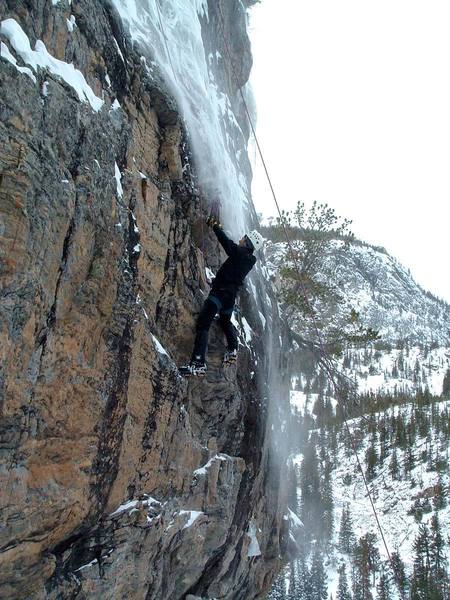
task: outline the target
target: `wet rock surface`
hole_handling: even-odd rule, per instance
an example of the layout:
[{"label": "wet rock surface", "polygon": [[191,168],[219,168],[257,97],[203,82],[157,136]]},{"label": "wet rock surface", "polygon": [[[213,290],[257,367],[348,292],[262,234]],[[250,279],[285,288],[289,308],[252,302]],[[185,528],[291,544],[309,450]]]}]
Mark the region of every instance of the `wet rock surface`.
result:
[{"label": "wet rock surface", "polygon": [[[250,294],[242,293],[241,308],[254,332],[254,343],[247,345],[244,334],[238,364],[225,370],[220,363],[225,344],[217,327],[212,330],[208,376],[203,380],[187,381],[179,377],[176,366],[188,358],[193,340],[195,317],[208,290],[204,262],[215,269],[223,258],[213,235],[205,231],[199,244],[197,223],[206,216],[197,189],[187,138],[175,103],[156,76],[150,79],[138,53],[122,30],[120,20],[109,4],[97,1],[50,2],[3,2],[1,19],[15,18],[31,41],[43,40],[51,56],[76,65],[103,106],[97,113],[69,85],[43,68],[35,72],[36,82],[5,59],[0,59],[0,410],[0,483],[1,487],[0,590],[1,598],[115,598],[176,599],[185,597],[246,599],[262,597],[279,565],[282,516],[285,504],[281,448],[275,448],[270,438],[270,424],[282,417],[270,402],[282,402],[272,394],[266,373],[281,366],[279,352],[272,351]],[[251,62],[245,30],[245,15],[236,3],[220,3],[236,39],[237,55],[242,55],[242,81],[247,78]],[[251,522],[260,547],[260,555],[248,557]],[[276,301],[266,307],[266,318],[277,328]],[[68,32],[67,21],[72,13],[76,19],[76,34]],[[267,294],[258,279],[258,292]]]}]

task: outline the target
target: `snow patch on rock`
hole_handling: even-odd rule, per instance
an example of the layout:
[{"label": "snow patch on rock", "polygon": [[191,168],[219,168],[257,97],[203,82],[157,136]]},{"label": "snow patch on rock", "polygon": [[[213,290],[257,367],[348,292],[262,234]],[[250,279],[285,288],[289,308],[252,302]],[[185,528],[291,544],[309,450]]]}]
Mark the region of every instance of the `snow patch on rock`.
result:
[{"label": "snow patch on rock", "polygon": [[[24,63],[30,65],[33,71],[37,72],[39,68],[46,69],[54,75],[64,81],[75,90],[81,102],[88,102],[94,111],[98,112],[102,107],[104,103],[102,99],[98,98],[86,81],[83,74],[71,64],[58,60],[48,53],[44,44],[41,40],[37,40],[35,46],[35,50],[31,50],[30,40],[17,21],[10,18],[1,22],[0,27],[0,33],[6,37],[11,45]],[[11,53],[7,54],[2,45],[2,57],[5,51],[5,58],[11,62]],[[23,67],[17,67],[19,71],[25,73],[36,81],[36,78],[31,74],[23,70]]]}]

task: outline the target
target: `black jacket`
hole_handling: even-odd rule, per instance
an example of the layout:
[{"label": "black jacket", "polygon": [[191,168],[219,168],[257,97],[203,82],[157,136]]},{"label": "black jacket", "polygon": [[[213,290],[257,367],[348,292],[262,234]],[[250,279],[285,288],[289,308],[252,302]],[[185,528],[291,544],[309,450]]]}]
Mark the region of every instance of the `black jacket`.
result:
[{"label": "black jacket", "polygon": [[213,230],[228,256],[227,260],[223,264],[218,271],[212,285],[212,291],[219,290],[227,290],[236,294],[244,279],[256,263],[256,258],[253,254],[247,247],[240,246],[228,238],[220,226],[215,225]]}]

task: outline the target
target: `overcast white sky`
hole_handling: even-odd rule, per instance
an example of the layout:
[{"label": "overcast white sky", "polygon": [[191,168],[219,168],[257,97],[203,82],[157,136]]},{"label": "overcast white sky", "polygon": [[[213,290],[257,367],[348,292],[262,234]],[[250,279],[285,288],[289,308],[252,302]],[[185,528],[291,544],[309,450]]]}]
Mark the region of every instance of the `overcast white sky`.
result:
[{"label": "overcast white sky", "polygon": [[[293,209],[299,199],[309,203],[316,199],[327,202],[340,215],[352,219],[355,234],[366,241],[383,246],[411,270],[418,284],[450,302],[450,71],[450,0],[263,0],[251,10],[251,31],[254,62],[252,82],[258,113],[257,131],[281,206],[286,209]],[[253,190],[256,209],[266,215],[276,215],[273,200],[258,160]]]}]

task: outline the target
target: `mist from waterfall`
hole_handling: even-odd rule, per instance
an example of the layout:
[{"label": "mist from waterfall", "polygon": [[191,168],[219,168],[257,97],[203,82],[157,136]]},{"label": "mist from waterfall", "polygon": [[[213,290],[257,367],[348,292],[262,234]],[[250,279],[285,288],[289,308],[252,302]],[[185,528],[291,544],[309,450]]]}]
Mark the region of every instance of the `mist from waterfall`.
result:
[{"label": "mist from waterfall", "polygon": [[202,190],[209,200],[221,199],[221,221],[234,236],[240,236],[244,232],[249,205],[250,192],[247,180],[239,170],[239,157],[246,148],[245,138],[232,110],[229,98],[219,90],[214,73],[219,61],[226,59],[219,54],[206,56],[201,32],[201,19],[208,19],[207,0],[166,0],[158,5],[160,14],[155,0],[113,0],[113,4],[118,11],[124,24],[129,27],[131,38],[145,58],[150,77],[155,70],[159,71],[179,104],[194,153],[196,170]]}]

